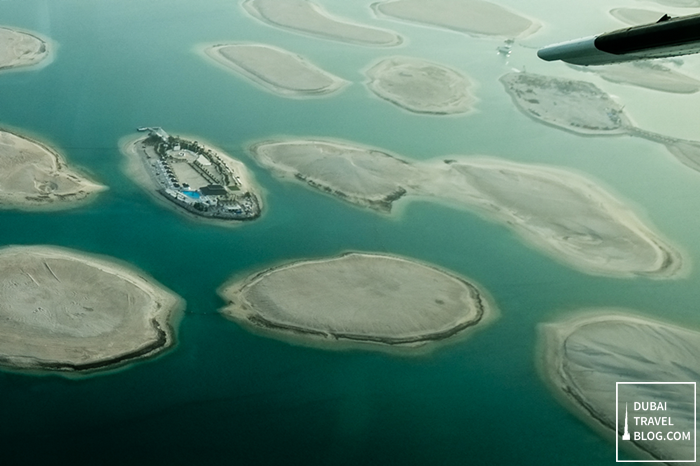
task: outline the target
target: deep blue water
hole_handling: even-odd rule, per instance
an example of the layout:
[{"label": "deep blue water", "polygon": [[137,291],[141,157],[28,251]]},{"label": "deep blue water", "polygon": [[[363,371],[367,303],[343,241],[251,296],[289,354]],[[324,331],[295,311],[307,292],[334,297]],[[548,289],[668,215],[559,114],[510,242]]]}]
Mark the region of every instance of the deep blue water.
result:
[{"label": "deep blue water", "polygon": [[[110,189],[88,206],[57,213],[0,212],[0,244],[51,244],[119,258],[145,271],[188,301],[176,347],[161,357],[117,372],[80,380],[0,372],[0,460],[1,464],[142,465],[244,464],[481,464],[596,465],[614,462],[614,447],[559,405],[535,371],[537,324],[585,307],[626,307],[698,328],[698,273],[679,280],[613,279],[584,275],[523,244],[509,229],[467,212],[427,202],[411,202],[391,218],[359,209],[292,183],[279,181],[253,163],[244,150],[250,142],[279,135],[331,137],[360,142],[422,160],[454,154],[480,154],[569,167],[588,174],[621,195],[697,264],[700,251],[695,240],[700,222],[700,176],[680,165],[655,143],[632,138],[584,138],[533,122],[516,110],[496,78],[515,67],[571,75],[572,69],[537,62],[531,40],[517,47],[510,62],[494,52],[501,42],[372,18],[367,2],[322,1],[329,10],[398,31],[410,39],[399,50],[373,49],[320,40],[273,29],[245,15],[234,0],[109,2],[77,0],[7,0],[0,2],[1,24],[38,31],[59,44],[54,62],[40,70],[0,74],[0,124],[48,142]],[[349,250],[384,252],[414,257],[474,279],[492,295],[500,311],[499,319],[480,332],[428,355],[403,357],[365,351],[327,351],[301,347],[251,334],[220,316],[216,289],[231,276],[256,271],[283,261],[334,255]],[[259,220],[234,229],[193,222],[157,205],[122,173],[118,141],[139,126],[161,126],[173,134],[198,135],[242,159],[265,190],[266,214]],[[361,70],[379,57],[394,54],[413,55],[447,63],[469,74],[476,81],[477,111],[466,116],[441,118],[411,115],[373,96],[362,84]],[[265,42],[304,54],[321,67],[354,83],[340,94],[322,99],[286,99],[267,93],[209,63],[196,52],[203,44],[239,40]],[[582,14],[597,31],[611,25],[601,6]],[[541,33],[545,39],[555,36],[556,26],[546,23]],[[546,2],[526,12],[535,18]]]}]

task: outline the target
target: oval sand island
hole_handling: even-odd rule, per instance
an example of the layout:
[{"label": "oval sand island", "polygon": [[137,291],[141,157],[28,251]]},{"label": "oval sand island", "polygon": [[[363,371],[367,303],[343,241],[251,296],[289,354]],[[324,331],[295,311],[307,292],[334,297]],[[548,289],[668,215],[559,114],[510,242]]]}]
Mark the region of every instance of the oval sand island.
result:
[{"label": "oval sand island", "polygon": [[173,344],[173,329],[171,323],[175,312],[184,306],[179,297],[152,280],[144,278],[143,273],[105,259],[62,248],[43,246],[13,246],[0,249],[0,365],[13,369],[25,369],[39,371],[79,372],[109,369],[134,360],[155,355]]},{"label": "oval sand island", "polygon": [[0,70],[33,66],[43,61],[50,56],[48,43],[33,34],[6,27],[0,27]]},{"label": "oval sand island", "polygon": [[426,265],[398,257],[369,254],[352,253],[324,260],[296,262],[257,273],[244,280],[224,285],[218,293],[229,303],[221,312],[233,320],[280,337],[301,337],[312,342],[338,342],[398,346],[419,346],[445,339],[482,323],[493,311],[482,291],[466,280]]},{"label": "oval sand island", "polygon": [[678,276],[683,269],[684,259],[679,251],[638,218],[633,211],[595,183],[571,171],[552,167],[522,164],[491,157],[457,156],[449,159],[420,162],[408,160],[375,148],[343,141],[297,140],[259,142],[250,147],[252,158],[279,178],[298,182],[349,203],[389,214],[396,201],[418,199],[446,202],[455,207],[475,211],[490,220],[495,220],[516,232],[524,241],[557,259],[586,273],[619,277],[645,276],[651,278],[668,278]]},{"label": "oval sand island", "polygon": [[300,56],[279,48],[262,44],[224,44],[210,47],[204,50],[206,55],[231,70],[260,85],[264,88],[284,97],[301,97],[322,96],[336,91],[345,85],[346,81],[331,74],[315,66]]},{"label": "oval sand island", "polygon": [[253,16],[269,24],[303,34],[307,34],[333,40],[369,46],[394,46],[402,43],[402,38],[392,31],[355,24],[346,20],[332,17],[318,5],[306,0],[246,0],[242,5],[245,10]]},{"label": "oval sand island", "polygon": [[374,3],[372,7],[376,13],[403,20],[435,26],[469,34],[511,37],[525,36],[533,33],[540,27],[537,23],[495,4],[480,0],[398,0],[393,1]]},{"label": "oval sand island", "polygon": [[68,167],[63,157],[54,150],[38,142],[8,131],[0,131],[0,209],[41,210],[47,210],[71,208],[84,201],[92,200],[98,192],[105,190],[105,186],[95,183],[76,171]]},{"label": "oval sand island", "polygon": [[384,152],[365,146],[348,142],[300,139],[300,140],[265,141],[254,144],[248,149],[258,164],[270,170],[279,178],[295,180],[354,204],[383,212],[390,212],[393,202],[407,194],[408,184],[420,177],[420,171],[408,162]]},{"label": "oval sand island", "polygon": [[[629,441],[618,440],[621,448],[629,447],[630,453],[659,460],[692,460],[694,452],[695,404],[694,386],[685,384],[627,384],[618,386],[618,403],[616,407],[616,382],[691,382],[700,380],[700,364],[697,356],[700,351],[700,333],[664,323],[612,310],[592,311],[566,321],[541,326],[541,351],[540,367],[542,374],[565,406],[614,442],[616,431],[623,436],[626,407],[628,412],[628,427],[631,437]],[[644,410],[633,403],[665,402],[663,410]],[[667,441],[665,437],[669,431],[690,433],[690,438]],[[649,425],[649,418],[669,418],[673,425]],[[647,439],[650,432],[661,432],[663,440]]]},{"label": "oval sand island", "polygon": [[475,99],[469,90],[471,83],[469,79],[460,72],[442,65],[411,57],[392,57],[381,60],[366,71],[366,75],[370,80],[367,85],[377,96],[412,112],[441,115],[448,114],[466,113],[471,110]]},{"label": "oval sand island", "polygon": [[693,8],[700,7],[700,0],[652,0],[655,2],[662,5],[670,6],[674,7]]}]

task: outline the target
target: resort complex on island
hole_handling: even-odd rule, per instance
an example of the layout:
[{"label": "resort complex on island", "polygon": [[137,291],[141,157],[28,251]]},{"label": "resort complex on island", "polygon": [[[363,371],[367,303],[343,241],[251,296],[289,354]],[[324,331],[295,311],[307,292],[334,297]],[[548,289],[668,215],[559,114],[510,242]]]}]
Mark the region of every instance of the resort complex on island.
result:
[{"label": "resort complex on island", "polygon": [[138,131],[147,132],[147,136],[135,139],[122,146],[122,150],[129,158],[129,170],[142,185],[150,191],[155,192],[175,205],[195,215],[208,218],[228,220],[250,220],[259,217],[261,213],[261,202],[252,185],[251,179],[244,164],[213,148],[192,140],[170,135],[161,128],[142,127]]}]

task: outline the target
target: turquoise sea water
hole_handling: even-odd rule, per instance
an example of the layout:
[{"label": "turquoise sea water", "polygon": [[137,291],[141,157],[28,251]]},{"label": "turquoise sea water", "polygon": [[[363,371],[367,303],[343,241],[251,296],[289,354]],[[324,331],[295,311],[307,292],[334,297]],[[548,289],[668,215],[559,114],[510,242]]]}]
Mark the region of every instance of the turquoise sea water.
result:
[{"label": "turquoise sea water", "polygon": [[[410,158],[424,160],[455,154],[480,154],[573,168],[605,184],[686,253],[689,263],[700,264],[700,175],[679,164],[658,144],[629,137],[580,137],[530,120],[516,109],[496,78],[514,68],[593,81],[613,94],[647,99],[651,110],[668,96],[608,83],[558,64],[540,63],[534,55],[537,46],[622,26],[606,14],[609,8],[639,3],[537,1],[528,6],[502,2],[543,22],[542,31],[518,43],[509,59],[495,53],[500,41],[373,18],[367,1],[320,1],[335,14],[397,30],[409,40],[397,49],[378,49],[347,45],[275,30],[245,15],[234,0],[112,2],[76,0],[0,0],[0,17],[4,25],[33,30],[52,38],[59,45],[54,62],[41,70],[0,74],[0,125],[26,133],[55,146],[110,189],[89,206],[58,213],[0,212],[0,244],[52,244],[115,257],[137,266],[186,299],[188,307],[179,328],[178,347],[159,358],[117,372],[81,380],[0,372],[0,460],[1,464],[179,465],[208,464],[481,464],[594,465],[614,463],[615,448],[555,401],[535,371],[537,325],[584,307],[623,307],[700,329],[698,267],[679,280],[615,279],[584,275],[523,244],[510,230],[469,213],[426,202],[407,203],[393,218],[374,214],[292,184],[278,181],[254,164],[244,151],[249,142],[281,135],[339,138],[376,146]],[[283,261],[333,255],[349,250],[387,252],[430,262],[475,280],[491,293],[500,311],[499,319],[470,338],[418,357],[401,357],[366,351],[326,351],[296,346],[251,334],[216,313],[222,303],[214,290],[232,275],[262,269]],[[265,217],[235,230],[191,222],[152,202],[122,172],[118,141],[139,126],[160,126],[175,134],[196,135],[243,159],[265,190]],[[457,117],[432,117],[409,114],[375,97],[363,86],[361,70],[380,57],[395,54],[417,56],[448,64],[472,76],[479,101],[475,113]],[[300,53],[325,69],[353,83],[341,93],[324,99],[294,100],[272,95],[204,60],[197,52],[205,44],[239,40],[265,42]],[[662,118],[700,119],[692,96],[687,105]],[[685,64],[692,72],[699,59],[690,57]]]}]

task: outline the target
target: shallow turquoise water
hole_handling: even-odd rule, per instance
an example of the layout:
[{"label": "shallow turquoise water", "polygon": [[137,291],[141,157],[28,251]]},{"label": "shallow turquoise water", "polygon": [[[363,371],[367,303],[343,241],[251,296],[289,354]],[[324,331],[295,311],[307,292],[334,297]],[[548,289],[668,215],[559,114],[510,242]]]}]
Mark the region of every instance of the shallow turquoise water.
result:
[{"label": "shallow turquoise water", "polygon": [[[508,61],[494,52],[500,40],[474,38],[401,23],[373,20],[365,2],[323,1],[330,11],[400,31],[410,41],[399,49],[362,48],[278,31],[247,17],[232,0],[112,2],[9,0],[0,2],[2,24],[40,31],[60,44],[54,63],[38,71],[0,74],[0,123],[58,146],[70,160],[110,187],[93,205],[53,214],[0,212],[0,244],[53,244],[116,257],[136,265],[187,299],[187,310],[179,329],[179,346],[162,357],[118,372],[82,380],[0,373],[0,443],[3,464],[267,464],[481,464],[596,465],[614,462],[614,448],[557,403],[534,371],[537,324],[583,307],[627,307],[699,329],[697,272],[681,280],[611,279],[584,275],[523,244],[509,230],[464,211],[422,201],[404,205],[394,218],[377,215],[271,177],[249,159],[244,150],[248,142],[280,135],[330,137],[362,142],[422,161],[454,154],[478,154],[570,167],[592,176],[627,200],[697,264],[700,250],[695,239],[700,225],[700,176],[679,164],[657,144],[629,137],[585,138],[536,123],[517,111],[496,78],[514,68],[593,79],[557,64],[538,63],[532,47],[586,33],[579,23],[588,21],[595,32],[620,26],[607,16],[603,1],[581,8],[571,29],[551,22],[558,16],[542,1],[543,31],[519,44]],[[217,314],[222,303],[214,291],[232,274],[242,274],[288,260],[332,255],[349,250],[388,252],[427,261],[472,278],[488,290],[500,309],[500,318],[480,333],[425,356],[410,358],[362,351],[334,352],[300,347],[250,334]],[[259,220],[235,229],[193,223],[150,201],[122,172],[117,142],[140,126],[161,126],[170,132],[199,136],[243,159],[266,191],[267,213]],[[363,86],[361,70],[380,57],[392,54],[414,55],[453,65],[476,80],[477,111],[467,116],[442,118],[412,115],[372,96]],[[263,41],[295,51],[354,84],[334,97],[308,100],[283,99],[267,93],[205,61],[197,53],[198,45],[236,40]],[[648,99],[662,99],[664,95],[648,91]]]}]

